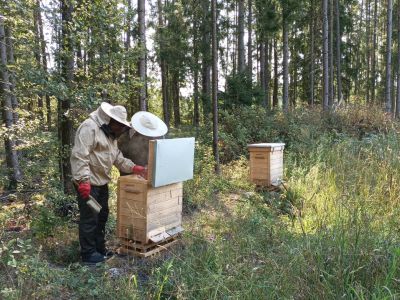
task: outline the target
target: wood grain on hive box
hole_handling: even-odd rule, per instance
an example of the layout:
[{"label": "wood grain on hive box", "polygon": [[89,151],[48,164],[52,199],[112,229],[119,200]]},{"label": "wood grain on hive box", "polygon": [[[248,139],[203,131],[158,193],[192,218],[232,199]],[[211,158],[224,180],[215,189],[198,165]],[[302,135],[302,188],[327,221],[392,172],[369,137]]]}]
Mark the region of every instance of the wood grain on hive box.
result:
[{"label": "wood grain on hive box", "polygon": [[163,232],[167,232],[181,225],[182,217],[182,205],[183,187],[182,183],[176,183],[157,188],[152,187],[148,185],[148,181],[140,178],[134,175],[120,177],[118,184],[118,208],[117,206],[118,237],[130,239],[144,243],[148,243],[154,236]]}]

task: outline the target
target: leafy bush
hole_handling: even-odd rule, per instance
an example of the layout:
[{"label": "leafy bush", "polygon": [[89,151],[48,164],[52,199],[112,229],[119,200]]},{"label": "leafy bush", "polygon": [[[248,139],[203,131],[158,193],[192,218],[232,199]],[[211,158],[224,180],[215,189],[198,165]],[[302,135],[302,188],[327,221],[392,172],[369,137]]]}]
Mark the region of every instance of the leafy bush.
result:
[{"label": "leafy bush", "polygon": [[46,238],[52,236],[56,234],[55,229],[62,223],[60,218],[55,215],[53,210],[48,207],[44,206],[38,206],[33,216],[31,224],[31,229],[33,233],[37,238],[41,239]]},{"label": "leafy bush", "polygon": [[[287,150],[291,150],[299,160],[309,157],[308,153],[317,146],[320,139],[334,138],[344,134],[359,139],[373,133],[386,133],[393,128],[399,127],[379,109],[356,106],[350,106],[326,113],[318,109],[301,108],[284,113],[280,111],[266,111],[262,106],[242,106],[227,110],[220,110],[219,135],[220,158],[222,163],[226,163],[247,154],[247,145],[251,143],[270,142],[285,142]],[[200,143],[212,146],[212,124],[208,124],[199,134]]]}]

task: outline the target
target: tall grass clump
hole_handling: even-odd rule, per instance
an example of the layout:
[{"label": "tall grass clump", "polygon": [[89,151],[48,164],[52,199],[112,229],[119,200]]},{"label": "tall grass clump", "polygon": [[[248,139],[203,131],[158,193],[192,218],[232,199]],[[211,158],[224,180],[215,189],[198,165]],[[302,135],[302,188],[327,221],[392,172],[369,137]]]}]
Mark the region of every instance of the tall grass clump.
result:
[{"label": "tall grass clump", "polygon": [[308,172],[302,176],[294,176],[289,179],[288,185],[302,196],[302,205],[299,209],[299,216],[292,232],[302,237],[302,256],[313,269],[303,274],[308,278],[318,278],[318,284],[324,292],[324,296],[328,295],[332,297],[377,298],[400,294],[399,284],[400,268],[398,261],[400,240],[399,203],[400,181],[400,163],[398,157],[400,146],[398,132],[390,130],[387,134],[375,133],[367,135],[360,139],[348,135],[326,136],[321,137],[319,145],[310,153],[310,161],[314,161]]}]

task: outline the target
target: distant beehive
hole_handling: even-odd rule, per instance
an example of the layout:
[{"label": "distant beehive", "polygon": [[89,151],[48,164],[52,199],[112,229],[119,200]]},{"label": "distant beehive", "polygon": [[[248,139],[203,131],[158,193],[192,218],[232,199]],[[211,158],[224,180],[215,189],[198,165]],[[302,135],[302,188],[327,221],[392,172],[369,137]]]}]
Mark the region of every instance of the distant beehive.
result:
[{"label": "distant beehive", "polygon": [[260,143],[258,144],[249,144],[248,147],[250,154],[250,178],[252,182],[258,185],[263,186],[277,186],[282,179],[283,175],[283,152],[285,144],[283,143]]}]

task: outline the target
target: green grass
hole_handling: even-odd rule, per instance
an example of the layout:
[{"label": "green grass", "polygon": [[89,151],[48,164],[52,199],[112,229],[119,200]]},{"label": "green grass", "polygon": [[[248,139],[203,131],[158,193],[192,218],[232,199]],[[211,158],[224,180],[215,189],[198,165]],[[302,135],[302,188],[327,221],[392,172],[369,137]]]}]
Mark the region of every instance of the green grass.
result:
[{"label": "green grass", "polygon": [[[29,229],[21,233],[6,232],[7,222],[24,214],[23,206],[5,206],[0,215],[0,298],[15,299],[206,299],[395,299],[400,297],[400,147],[397,125],[381,116],[367,117],[365,111],[349,110],[322,117],[314,111],[293,112],[290,120],[279,114],[274,117],[276,122],[283,126],[279,132],[288,145],[285,151],[285,189],[280,193],[257,192],[248,179],[248,165],[244,148],[235,150],[234,159],[225,158],[221,176],[214,175],[211,148],[200,140],[196,146],[195,178],[184,184],[184,233],[179,245],[149,259],[116,259],[95,272],[78,264],[77,225],[73,223],[74,217],[60,218],[52,209],[63,199],[58,193],[51,193],[43,205],[33,210],[34,219],[28,220]],[[113,279],[108,272],[111,267],[121,268],[123,275]],[[112,240],[116,218],[112,217],[107,230]],[[115,212],[115,194],[113,185],[111,211]],[[225,143],[226,149],[237,149]],[[241,131],[250,133],[248,126]],[[278,132],[272,125],[271,132]]]}]

